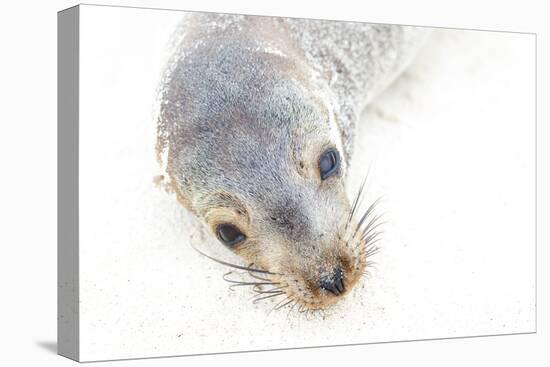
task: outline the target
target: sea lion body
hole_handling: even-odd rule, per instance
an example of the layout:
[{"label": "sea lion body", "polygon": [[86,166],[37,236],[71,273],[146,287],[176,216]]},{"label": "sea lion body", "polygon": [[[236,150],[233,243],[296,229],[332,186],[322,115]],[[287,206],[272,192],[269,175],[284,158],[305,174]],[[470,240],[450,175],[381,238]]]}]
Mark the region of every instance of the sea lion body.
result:
[{"label": "sea lion body", "polygon": [[[350,203],[345,191],[345,179],[352,153],[356,120],[365,105],[406,67],[425,35],[422,29],[402,26],[234,15],[190,13],[176,32],[174,47],[160,88],[157,151],[171,185],[181,203],[204,222],[221,241],[227,244],[227,235],[240,241],[229,247],[261,273],[287,301],[306,309],[321,309],[333,303],[350,290],[364,272],[374,231],[367,212],[365,218],[354,216],[356,202]],[[322,177],[325,168],[331,168],[329,177]]]}]

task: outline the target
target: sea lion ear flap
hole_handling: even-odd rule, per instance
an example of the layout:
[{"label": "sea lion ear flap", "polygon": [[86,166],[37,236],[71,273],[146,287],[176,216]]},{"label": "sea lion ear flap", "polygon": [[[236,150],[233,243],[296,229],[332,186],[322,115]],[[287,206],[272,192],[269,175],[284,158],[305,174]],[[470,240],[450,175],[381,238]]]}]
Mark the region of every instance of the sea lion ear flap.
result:
[{"label": "sea lion ear flap", "polygon": [[171,181],[168,176],[167,176],[163,174],[158,174],[160,175],[155,175],[152,180],[153,184],[157,187],[161,189],[170,194],[175,192]]},{"label": "sea lion ear flap", "polygon": [[155,186],[162,189],[168,193],[175,193],[173,183],[167,171],[168,152],[169,148],[167,138],[164,129],[159,129],[157,137],[156,150],[156,157],[160,167],[160,172],[153,177],[152,181]]},{"label": "sea lion ear flap", "polygon": [[156,187],[161,189],[165,191],[167,193],[171,194],[175,193],[175,189],[172,181],[169,174],[167,172],[165,168],[165,162],[161,161],[158,161],[161,163],[162,171],[158,174],[154,176],[153,177],[152,182]]}]

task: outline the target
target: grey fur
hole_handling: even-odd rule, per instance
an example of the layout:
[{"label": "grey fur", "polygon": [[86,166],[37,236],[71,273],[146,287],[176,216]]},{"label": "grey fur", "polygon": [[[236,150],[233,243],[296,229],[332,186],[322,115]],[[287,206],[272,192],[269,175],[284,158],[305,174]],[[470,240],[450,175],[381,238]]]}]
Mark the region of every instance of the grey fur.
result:
[{"label": "grey fur", "polygon": [[[255,232],[247,246],[252,259],[260,252],[264,258],[277,259],[267,263],[284,263],[274,267],[300,267],[312,273],[336,265],[328,258],[342,249],[333,249],[350,207],[345,195],[344,180],[352,152],[355,123],[365,104],[388,85],[406,66],[424,37],[425,30],[403,26],[233,15],[190,13],[176,32],[173,52],[160,88],[157,150],[180,200],[199,217],[204,219],[210,209],[217,207],[240,208]],[[344,156],[341,178],[323,184],[316,176],[318,151],[330,146],[338,148]]]}]

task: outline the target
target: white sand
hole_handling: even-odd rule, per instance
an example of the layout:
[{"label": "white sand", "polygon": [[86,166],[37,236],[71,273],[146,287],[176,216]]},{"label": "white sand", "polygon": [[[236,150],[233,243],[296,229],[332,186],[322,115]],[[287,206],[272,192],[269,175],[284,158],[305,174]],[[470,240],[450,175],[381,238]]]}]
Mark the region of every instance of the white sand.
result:
[{"label": "white sand", "polygon": [[[93,7],[83,9],[81,41],[80,201],[81,357],[86,360],[141,357],[402,340],[533,331],[535,327],[535,177],[534,36],[512,34],[460,31],[437,31],[431,43],[401,79],[371,105],[363,116],[348,189],[353,193],[370,165],[369,199],[385,195],[381,208],[389,219],[373,275],[325,317],[307,320],[296,312],[268,312],[274,303],[251,304],[252,291],[243,288],[231,291],[221,277],[227,270],[196,253],[190,246],[191,218],[173,197],[156,188],[151,179],[160,172],[154,156],[155,126],[150,114],[164,44],[180,14],[175,12]],[[195,235],[196,242],[215,255],[238,261],[216,241]]]}]

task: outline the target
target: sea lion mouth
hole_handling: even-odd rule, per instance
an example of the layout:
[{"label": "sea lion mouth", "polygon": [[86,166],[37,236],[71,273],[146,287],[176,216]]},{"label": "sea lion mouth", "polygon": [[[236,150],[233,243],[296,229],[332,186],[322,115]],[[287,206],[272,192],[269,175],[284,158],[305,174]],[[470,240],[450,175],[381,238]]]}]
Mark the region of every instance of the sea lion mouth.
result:
[{"label": "sea lion mouth", "polygon": [[296,272],[271,269],[257,266],[253,262],[246,266],[233,263],[215,258],[194,247],[200,254],[214,261],[232,269],[223,275],[223,279],[230,284],[231,289],[247,287],[254,293],[252,300],[253,304],[264,303],[272,303],[271,311],[289,307],[289,313],[295,310],[300,313],[308,314],[312,311],[318,311],[326,309],[336,303],[352,291],[355,285],[367,272],[367,268],[372,264],[371,257],[379,251],[378,243],[381,238],[382,215],[376,214],[375,210],[381,199],[374,200],[362,214],[358,216],[364,191],[366,178],[361,185],[348,213],[343,236],[339,238],[341,245],[346,251],[333,266],[319,265],[317,275],[313,277]]}]

